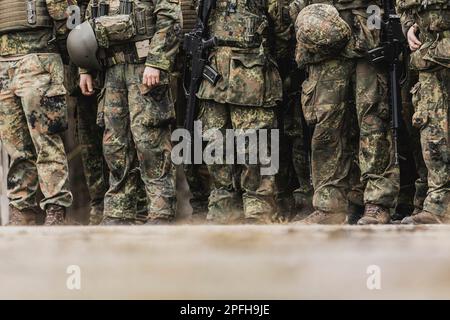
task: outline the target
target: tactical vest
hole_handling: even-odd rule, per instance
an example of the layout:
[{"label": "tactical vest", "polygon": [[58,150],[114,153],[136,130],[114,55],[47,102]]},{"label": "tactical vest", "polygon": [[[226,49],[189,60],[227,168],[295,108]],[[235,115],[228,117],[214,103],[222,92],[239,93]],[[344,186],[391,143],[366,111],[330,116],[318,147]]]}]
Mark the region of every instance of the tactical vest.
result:
[{"label": "tactical vest", "polygon": [[[155,8],[153,0],[129,0],[131,11],[126,13],[121,12],[121,0],[108,0],[104,2],[109,4],[109,10],[106,17],[99,17],[94,19],[97,26],[96,30],[96,34],[99,41],[99,45],[102,46],[102,40],[98,38],[107,39],[107,47],[129,43],[138,42],[151,39],[155,32],[154,10]],[[97,34],[97,30],[103,32],[104,34]],[[102,0],[97,2],[101,4]]]},{"label": "tactical vest", "polygon": [[0,35],[9,32],[25,31],[34,29],[53,28],[53,22],[47,10],[46,1],[44,0],[0,0]]},{"label": "tactical vest", "polygon": [[269,24],[267,17],[267,5],[265,0],[217,0],[216,7],[213,11],[209,20],[209,30],[210,34],[217,37],[219,46],[225,46],[245,48],[255,48],[260,46],[268,36],[267,32]]}]

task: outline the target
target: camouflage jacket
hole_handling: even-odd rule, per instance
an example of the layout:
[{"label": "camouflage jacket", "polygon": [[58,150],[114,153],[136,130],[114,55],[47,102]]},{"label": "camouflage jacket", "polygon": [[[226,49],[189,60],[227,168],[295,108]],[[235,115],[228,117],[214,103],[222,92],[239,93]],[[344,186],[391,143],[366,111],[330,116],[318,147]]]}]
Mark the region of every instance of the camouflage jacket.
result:
[{"label": "camouflage jacket", "polygon": [[198,93],[198,98],[206,100],[213,100],[217,102],[244,106],[267,107],[272,107],[282,100],[282,83],[276,62],[279,58],[289,56],[289,44],[292,39],[292,24],[283,19],[283,2],[279,0],[217,0],[216,7],[212,11],[208,26],[210,35],[218,38],[219,44],[211,53],[209,59],[211,66],[221,74],[221,78],[215,86],[204,80]]},{"label": "camouflage jacket", "polygon": [[422,46],[411,54],[411,65],[413,69],[420,70],[427,70],[439,66],[450,68],[450,0],[429,0],[422,2],[415,0],[399,0],[397,3],[397,10],[401,17],[404,33],[405,31],[405,35],[412,25],[416,24],[419,32],[417,33],[420,41],[422,42]]},{"label": "camouflage jacket", "polygon": [[[147,58],[145,64],[165,71],[170,71],[174,68],[175,59],[179,45],[179,34],[181,31],[180,23],[181,13],[181,9],[179,0],[153,0],[153,10],[151,20],[154,24],[154,33],[150,40]],[[119,12],[119,0],[105,0],[110,5],[109,16],[117,15]],[[91,0],[87,10],[86,19],[92,19],[92,0]],[[116,52],[122,48],[130,47],[128,43],[127,45],[120,45],[108,49]]]},{"label": "camouflage jacket", "polygon": [[[0,56],[10,56],[25,55],[31,53],[56,53],[58,52],[57,41],[65,42],[64,41],[69,31],[66,25],[66,8],[73,2],[68,0],[46,0],[47,9],[54,22],[54,30],[48,29],[44,29],[25,31],[7,33],[0,36]],[[58,40],[56,41],[50,41],[53,39]]]}]

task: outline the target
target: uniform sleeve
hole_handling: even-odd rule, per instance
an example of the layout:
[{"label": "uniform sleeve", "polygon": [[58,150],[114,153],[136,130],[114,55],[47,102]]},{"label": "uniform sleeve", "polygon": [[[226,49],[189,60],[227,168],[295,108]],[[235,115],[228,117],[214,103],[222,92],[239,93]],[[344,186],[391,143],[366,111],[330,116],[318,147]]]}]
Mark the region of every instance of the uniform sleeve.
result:
[{"label": "uniform sleeve", "polygon": [[272,28],[271,33],[273,35],[273,39],[271,39],[272,45],[273,43],[272,53],[277,60],[285,58],[289,56],[291,49],[293,37],[293,24],[290,18],[289,14],[289,10],[287,6],[283,6],[282,0],[268,0],[268,13]]},{"label": "uniform sleeve", "polygon": [[154,13],[156,20],[155,33],[150,43],[149,52],[146,63],[147,66],[154,67],[162,70],[169,71],[172,69],[178,49],[179,43],[179,34],[181,31],[180,23],[181,13],[181,8],[179,0],[157,0]]},{"label": "uniform sleeve", "polygon": [[51,18],[53,19],[55,27],[55,34],[57,39],[65,38],[68,34],[70,30],[66,26],[67,16],[66,11],[69,6],[74,4],[74,1],[64,0],[46,0],[47,9]]},{"label": "uniform sleeve", "polygon": [[406,36],[409,29],[414,25],[415,21],[413,15],[411,14],[407,11],[402,12],[398,11],[400,15],[401,22],[404,35]]}]

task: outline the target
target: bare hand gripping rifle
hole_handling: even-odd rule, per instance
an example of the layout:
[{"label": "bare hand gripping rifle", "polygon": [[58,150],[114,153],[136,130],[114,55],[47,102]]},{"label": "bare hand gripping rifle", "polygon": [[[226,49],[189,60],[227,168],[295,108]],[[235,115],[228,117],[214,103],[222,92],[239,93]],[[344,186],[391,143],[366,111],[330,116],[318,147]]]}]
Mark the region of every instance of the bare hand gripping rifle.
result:
[{"label": "bare hand gripping rifle", "polygon": [[209,16],[216,3],[216,0],[201,0],[198,8],[197,21],[195,28],[184,36],[183,47],[187,57],[187,61],[184,72],[184,90],[186,95],[187,103],[186,114],[184,128],[188,130],[192,135],[194,128],[194,119],[196,115],[196,111],[197,99],[196,95],[203,79],[208,80],[214,86],[220,79],[218,72],[208,65],[208,57],[210,49],[217,45],[217,39],[214,37],[209,37],[207,29]]},{"label": "bare hand gripping rifle", "polygon": [[403,34],[399,15],[397,15],[395,8],[395,0],[382,0],[384,13],[381,23],[381,46],[377,48],[373,49],[368,52],[371,62],[379,64],[386,64],[389,71],[389,102],[391,113],[392,128],[395,157],[395,163],[399,164],[398,141],[398,132],[400,124],[401,110],[401,91],[400,86],[406,76],[408,51],[406,44],[406,40]]}]

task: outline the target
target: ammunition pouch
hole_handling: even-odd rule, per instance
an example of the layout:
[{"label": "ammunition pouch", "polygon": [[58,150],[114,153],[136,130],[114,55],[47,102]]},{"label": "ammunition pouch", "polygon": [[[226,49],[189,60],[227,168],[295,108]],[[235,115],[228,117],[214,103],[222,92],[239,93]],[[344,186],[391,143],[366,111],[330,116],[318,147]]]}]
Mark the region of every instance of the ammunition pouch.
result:
[{"label": "ammunition pouch", "polygon": [[150,39],[153,37],[155,30],[155,25],[153,11],[153,4],[151,0],[142,0],[140,1],[127,2],[131,6],[126,8],[121,8],[119,12],[114,12],[109,15],[101,16],[94,19],[94,28],[98,43],[100,48],[109,48],[113,46],[124,44],[132,42],[137,42]]}]

